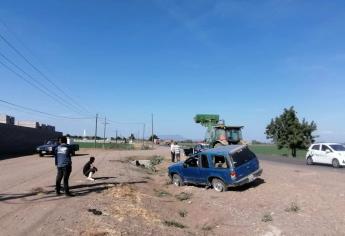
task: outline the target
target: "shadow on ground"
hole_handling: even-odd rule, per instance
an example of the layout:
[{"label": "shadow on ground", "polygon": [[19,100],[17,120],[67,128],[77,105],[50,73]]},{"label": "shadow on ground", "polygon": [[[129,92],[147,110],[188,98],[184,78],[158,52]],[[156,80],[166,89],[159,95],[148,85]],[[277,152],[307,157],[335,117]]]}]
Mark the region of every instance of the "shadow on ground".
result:
[{"label": "shadow on ground", "polygon": [[[53,190],[46,191],[42,188],[37,188],[30,192],[24,193],[6,193],[0,194],[0,202],[5,202],[5,201],[21,199],[24,201],[20,203],[31,202],[46,200],[52,200],[57,199],[64,198],[64,195],[56,196],[55,190],[55,186],[48,186],[48,188],[53,188]],[[134,184],[147,183],[147,181],[130,181],[128,182],[95,182],[87,184],[83,184],[70,186],[70,191],[78,197],[86,196],[91,193],[100,193],[103,191],[116,186],[120,184],[129,185]],[[103,177],[107,179],[115,177]]]},{"label": "shadow on ground", "polygon": [[255,179],[253,182],[240,186],[236,187],[234,187],[229,189],[230,191],[241,192],[249,190],[247,189],[255,188],[265,183],[266,183],[264,179],[260,178]]},{"label": "shadow on ground", "polygon": [[[236,187],[232,187],[228,188],[228,191],[241,192],[245,191],[252,188],[255,188],[265,183],[265,180],[261,178],[258,178],[253,181],[253,182],[240,186]],[[203,185],[185,184],[189,186],[194,186],[200,188],[205,188],[205,186]],[[212,187],[208,187],[207,189],[212,189]]]}]

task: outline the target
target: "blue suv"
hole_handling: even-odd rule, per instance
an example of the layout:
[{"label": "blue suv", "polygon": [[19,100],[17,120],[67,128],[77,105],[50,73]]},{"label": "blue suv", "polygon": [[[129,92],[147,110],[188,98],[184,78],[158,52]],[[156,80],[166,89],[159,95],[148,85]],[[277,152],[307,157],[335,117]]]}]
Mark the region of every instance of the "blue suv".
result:
[{"label": "blue suv", "polygon": [[168,173],[174,185],[181,186],[187,183],[202,185],[212,186],[216,191],[221,192],[226,191],[228,187],[240,186],[249,183],[253,181],[262,174],[262,170],[259,165],[259,162],[255,154],[245,145],[230,145],[206,150],[191,156],[186,161],[177,163],[169,166]]}]

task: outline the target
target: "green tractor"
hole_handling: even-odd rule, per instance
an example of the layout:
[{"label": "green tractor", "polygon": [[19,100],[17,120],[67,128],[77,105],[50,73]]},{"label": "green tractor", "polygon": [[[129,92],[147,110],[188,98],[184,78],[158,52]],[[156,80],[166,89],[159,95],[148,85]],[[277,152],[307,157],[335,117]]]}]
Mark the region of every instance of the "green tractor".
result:
[{"label": "green tractor", "polygon": [[205,114],[199,114],[194,117],[194,122],[199,123],[207,129],[205,140],[210,146],[215,147],[228,145],[239,144],[243,143],[242,138],[242,131],[243,126],[228,126],[224,124],[224,121],[219,119],[219,115]]}]

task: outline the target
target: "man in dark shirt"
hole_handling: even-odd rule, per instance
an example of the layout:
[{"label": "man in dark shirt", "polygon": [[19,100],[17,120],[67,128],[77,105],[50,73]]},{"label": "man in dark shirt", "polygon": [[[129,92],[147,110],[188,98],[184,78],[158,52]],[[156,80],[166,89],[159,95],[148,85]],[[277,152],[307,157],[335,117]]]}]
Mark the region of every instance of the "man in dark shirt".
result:
[{"label": "man in dark shirt", "polygon": [[93,164],[95,160],[95,158],[94,157],[90,157],[90,160],[84,165],[83,169],[83,173],[87,178],[87,179],[92,181],[96,180],[92,178],[93,174],[97,171],[97,168],[93,166]]},{"label": "man in dark shirt", "polygon": [[64,187],[64,191],[66,196],[75,196],[69,192],[69,184],[68,182],[72,169],[71,152],[69,147],[67,144],[67,138],[64,136],[59,139],[59,141],[60,145],[56,147],[55,152],[55,164],[57,168],[56,187],[56,194],[59,195],[61,194],[60,189],[62,177],[63,179]]}]

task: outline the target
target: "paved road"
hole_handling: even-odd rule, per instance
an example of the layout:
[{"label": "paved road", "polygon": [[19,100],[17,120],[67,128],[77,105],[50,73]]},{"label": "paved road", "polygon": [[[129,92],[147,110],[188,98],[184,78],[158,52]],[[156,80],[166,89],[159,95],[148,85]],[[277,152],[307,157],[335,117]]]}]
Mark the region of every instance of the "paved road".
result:
[{"label": "paved road", "polygon": [[289,157],[273,156],[266,156],[260,155],[258,156],[259,160],[268,161],[270,162],[280,164],[278,165],[285,164],[299,166],[299,167],[303,166],[312,170],[313,169],[317,169],[321,171],[327,171],[334,172],[345,173],[345,168],[334,168],[330,165],[314,164],[316,165],[306,165],[306,163],[304,159],[293,158]]}]

